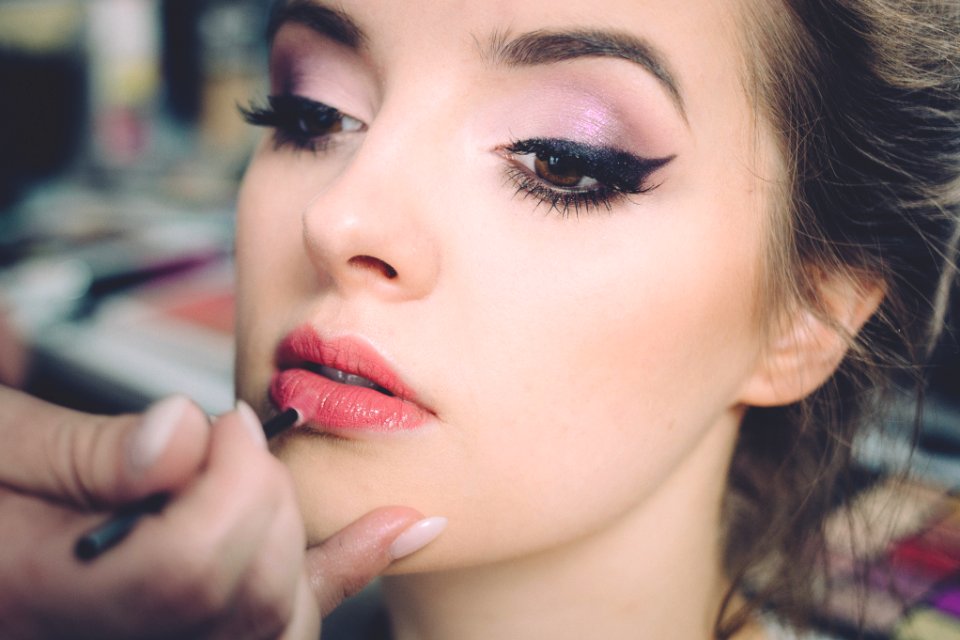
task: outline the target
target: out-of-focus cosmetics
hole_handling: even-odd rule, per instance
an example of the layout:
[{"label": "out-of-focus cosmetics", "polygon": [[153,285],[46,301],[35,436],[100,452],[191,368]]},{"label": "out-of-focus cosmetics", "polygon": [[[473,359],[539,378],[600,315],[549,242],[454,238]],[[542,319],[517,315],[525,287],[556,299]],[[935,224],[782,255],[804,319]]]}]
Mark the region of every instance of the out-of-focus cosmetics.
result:
[{"label": "out-of-focus cosmetics", "polygon": [[[825,618],[828,625],[840,629],[855,629],[862,625],[868,637],[889,638],[896,640],[960,640],[960,498],[929,486],[892,479],[864,492],[863,504],[874,512],[865,517],[873,526],[864,526],[848,538],[832,545],[830,573],[832,592]],[[853,557],[867,557],[866,562],[856,562]]]}]

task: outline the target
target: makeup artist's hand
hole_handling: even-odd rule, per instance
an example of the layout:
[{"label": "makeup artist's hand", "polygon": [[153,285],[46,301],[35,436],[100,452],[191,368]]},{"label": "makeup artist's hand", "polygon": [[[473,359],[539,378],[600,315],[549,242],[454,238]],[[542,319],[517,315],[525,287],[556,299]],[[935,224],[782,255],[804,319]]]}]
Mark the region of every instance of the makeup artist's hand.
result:
[{"label": "makeup artist's hand", "polygon": [[[244,406],[209,423],[201,411],[185,398],[172,398],[157,404],[142,416],[97,417],[64,410],[0,386],[0,580],[0,637],[7,638],[166,638],[318,638],[320,616],[382,571],[404,549],[411,550],[409,536],[391,549],[394,540],[422,516],[408,508],[383,508],[363,517],[321,545],[305,552],[303,527],[287,470],[267,452],[256,416]],[[93,562],[81,563],[73,557],[73,543],[81,533],[102,522],[109,510],[161,490],[173,496],[161,514],[143,519],[126,540]]]}]

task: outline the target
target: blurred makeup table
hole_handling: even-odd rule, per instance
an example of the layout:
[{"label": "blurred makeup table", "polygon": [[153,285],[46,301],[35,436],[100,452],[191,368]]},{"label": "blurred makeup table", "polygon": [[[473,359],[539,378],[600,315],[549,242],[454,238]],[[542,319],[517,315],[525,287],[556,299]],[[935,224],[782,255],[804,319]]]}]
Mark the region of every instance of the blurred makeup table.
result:
[{"label": "blurred makeup table", "polygon": [[112,412],[136,410],[158,398],[175,393],[187,394],[209,413],[221,412],[233,405],[233,339],[232,210],[193,211],[143,196],[110,196],[65,187],[31,199],[23,210],[0,221],[4,227],[0,244],[0,299],[15,337],[26,348],[29,362],[22,385],[30,392],[61,403],[93,411]]}]

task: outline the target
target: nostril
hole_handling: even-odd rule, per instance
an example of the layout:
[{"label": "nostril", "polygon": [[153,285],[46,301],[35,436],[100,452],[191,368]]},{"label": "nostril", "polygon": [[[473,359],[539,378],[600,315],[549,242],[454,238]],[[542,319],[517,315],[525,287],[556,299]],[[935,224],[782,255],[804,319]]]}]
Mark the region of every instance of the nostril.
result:
[{"label": "nostril", "polygon": [[381,259],[366,255],[362,255],[353,257],[348,260],[349,265],[378,272],[387,279],[393,279],[398,276],[398,272],[392,266]]}]

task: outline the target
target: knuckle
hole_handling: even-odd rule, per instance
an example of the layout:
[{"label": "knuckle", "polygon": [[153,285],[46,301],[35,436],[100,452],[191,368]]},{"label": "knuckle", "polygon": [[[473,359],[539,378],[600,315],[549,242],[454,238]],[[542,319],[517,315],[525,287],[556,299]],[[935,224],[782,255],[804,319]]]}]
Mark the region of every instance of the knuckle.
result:
[{"label": "knuckle", "polygon": [[[132,417],[116,418],[82,416],[78,414],[64,419],[60,428],[45,430],[45,449],[52,476],[51,481],[56,491],[78,506],[89,508],[102,506],[104,498],[112,495],[114,488],[112,484],[118,476],[119,458],[114,450],[115,438],[122,428],[129,423]],[[103,464],[112,460],[115,464]]]},{"label": "knuckle", "polygon": [[90,457],[93,447],[89,445],[99,436],[89,433],[85,439],[78,426],[69,421],[65,421],[62,428],[46,430],[43,433],[46,441],[43,448],[47,457],[47,467],[51,473],[51,481],[56,492],[79,506],[90,507],[92,493],[86,486],[82,471],[84,460]]}]

